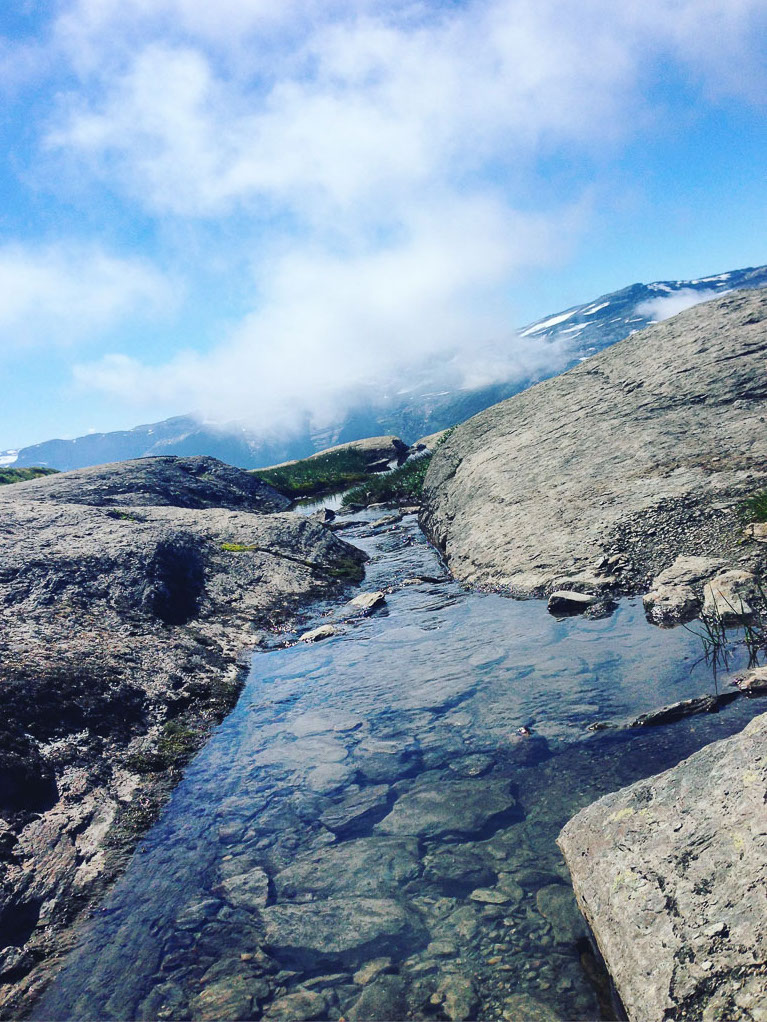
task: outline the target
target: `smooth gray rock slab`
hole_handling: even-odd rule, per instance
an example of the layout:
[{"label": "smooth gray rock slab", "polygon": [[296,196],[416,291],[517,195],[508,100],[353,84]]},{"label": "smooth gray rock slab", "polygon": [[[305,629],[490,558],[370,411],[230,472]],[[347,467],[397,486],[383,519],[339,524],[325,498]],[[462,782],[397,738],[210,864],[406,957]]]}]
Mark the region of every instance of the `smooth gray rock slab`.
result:
[{"label": "smooth gray rock slab", "polygon": [[273,879],[278,898],[305,901],[318,897],[340,897],[356,895],[379,897],[397,893],[403,884],[417,876],[419,871],[418,843],[411,839],[402,840],[378,837],[370,837],[338,843],[300,857]]},{"label": "smooth gray rock slab", "polygon": [[756,596],[756,579],[752,573],[738,569],[722,572],[704,586],[704,601],[702,616],[717,619],[726,624],[735,624],[743,619],[751,617],[753,613],[753,602]]},{"label": "smooth gray rock slab", "polygon": [[755,718],[738,736],[709,745],[672,769],[607,796],[581,811],[565,827],[557,840],[569,866],[578,903],[591,926],[631,1022],[668,1018],[749,1020],[766,1017],[767,992],[767,714]]},{"label": "smooth gray rock slab", "polygon": [[510,811],[517,803],[509,791],[509,781],[497,780],[486,781],[461,781],[415,787],[401,796],[395,803],[390,813],[375,828],[377,832],[435,838],[450,835],[471,835],[483,829],[495,816]]},{"label": "smooth gray rock slab", "polygon": [[390,789],[389,785],[373,785],[364,788],[347,796],[341,801],[333,805],[323,812],[319,818],[321,823],[330,830],[337,834],[343,834],[361,827],[385,808],[388,802]]},{"label": "smooth gray rock slab", "polygon": [[421,521],[456,577],[466,582],[507,588],[518,595],[541,594],[556,586],[557,580],[591,570],[596,563],[604,576],[618,574],[621,589],[646,592],[646,582],[680,555],[739,558],[743,553],[736,506],[739,499],[767,486],[767,433],[762,422],[767,413],[767,292],[758,291],[729,293],[641,331],[600,352],[564,374],[541,383],[479,413],[457,427],[435,451],[424,483]]},{"label": "smooth gray rock slab", "polygon": [[265,928],[264,944],[299,963],[313,963],[320,959],[340,960],[345,964],[360,964],[374,957],[394,952],[399,956],[421,937],[420,922],[417,916],[397,902],[389,899],[359,898],[334,898],[315,902],[296,904],[279,904],[262,909],[261,918]]}]

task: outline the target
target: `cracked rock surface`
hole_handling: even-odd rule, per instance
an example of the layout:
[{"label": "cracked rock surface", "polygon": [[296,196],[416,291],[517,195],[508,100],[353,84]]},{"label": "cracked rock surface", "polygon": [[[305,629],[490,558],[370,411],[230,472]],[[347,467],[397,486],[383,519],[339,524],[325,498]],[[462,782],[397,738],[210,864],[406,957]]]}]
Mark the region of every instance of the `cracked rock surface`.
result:
[{"label": "cracked rock surface", "polygon": [[235,701],[241,685],[240,650],[258,639],[257,629],[281,627],[295,616],[304,601],[337,592],[342,585],[362,578],[364,555],[306,517],[284,512],[285,498],[249,474],[212,459],[160,457],[76,471],[0,488],[0,679],[4,714],[0,726],[0,1015],[17,1017],[20,998],[27,1000],[46,979],[45,960],[65,945],[69,925],[103,893],[162,804],[184,764]]},{"label": "cracked rock surface", "polygon": [[725,558],[729,564],[752,570],[764,557],[764,543],[753,534],[742,547],[736,510],[741,498],[767,485],[767,291],[734,292],[636,333],[561,376],[546,381],[476,415],[456,429],[435,452],[425,483],[422,521],[456,577],[468,583],[506,589],[520,595],[547,595],[556,589],[623,592],[646,592],[649,581],[681,555]]},{"label": "cracked rock surface", "polygon": [[649,1019],[746,1020],[764,1019],[767,1000],[767,761],[767,713],[755,718],[741,734],[708,746],[670,770],[606,796],[577,814],[563,829],[558,840],[570,869],[577,900],[593,931],[631,1022]]}]

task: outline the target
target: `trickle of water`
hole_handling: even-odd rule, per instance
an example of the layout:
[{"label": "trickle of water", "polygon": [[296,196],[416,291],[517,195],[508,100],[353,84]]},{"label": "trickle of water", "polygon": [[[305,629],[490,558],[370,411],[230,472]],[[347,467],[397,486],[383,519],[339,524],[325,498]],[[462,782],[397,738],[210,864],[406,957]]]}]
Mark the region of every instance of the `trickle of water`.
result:
[{"label": "trickle of water", "polygon": [[684,630],[660,631],[646,624],[639,601],[625,601],[609,619],[556,621],[540,601],[519,602],[465,591],[447,578],[412,517],[393,529],[376,530],[365,513],[359,526],[343,534],[371,553],[365,588],[388,590],[386,606],[371,617],[344,623],[334,639],[256,654],[241,701],[197,759],[38,1009],[38,1018],[177,1019],[414,1018],[599,1019],[607,1009],[589,975],[588,942],[554,838],[573,813],[606,792],[672,765],[707,742],[739,730],[758,707],[741,699],[722,712],[654,729],[589,733],[585,726],[595,719],[620,719],[710,690],[712,684],[694,636]]}]

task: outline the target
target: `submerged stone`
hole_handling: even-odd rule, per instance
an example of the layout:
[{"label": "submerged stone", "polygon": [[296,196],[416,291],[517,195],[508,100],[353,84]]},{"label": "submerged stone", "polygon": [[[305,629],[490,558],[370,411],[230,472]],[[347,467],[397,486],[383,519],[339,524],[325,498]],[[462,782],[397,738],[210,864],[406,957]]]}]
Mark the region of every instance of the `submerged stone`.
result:
[{"label": "submerged stone", "polygon": [[517,804],[509,789],[509,782],[504,780],[480,782],[459,781],[452,783],[418,786],[399,797],[389,815],[374,828],[381,833],[402,834],[434,838],[455,834],[471,835],[483,829],[493,818],[510,810]]}]

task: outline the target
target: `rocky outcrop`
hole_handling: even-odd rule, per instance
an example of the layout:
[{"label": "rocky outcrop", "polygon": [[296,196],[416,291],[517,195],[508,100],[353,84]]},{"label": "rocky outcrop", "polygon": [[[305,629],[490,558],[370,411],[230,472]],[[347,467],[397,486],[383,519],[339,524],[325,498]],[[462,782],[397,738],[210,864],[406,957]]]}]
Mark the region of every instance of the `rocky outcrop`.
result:
[{"label": "rocky outcrop", "polygon": [[767,372],[767,292],[734,292],[630,336],[559,377],[544,382],[485,411],[458,427],[435,451],[425,482],[422,521],[457,577],[470,583],[503,587],[519,595],[546,594],[554,590],[640,592],[679,555],[725,558],[729,567],[753,569],[764,557],[764,545],[754,537],[744,547],[735,509],[742,497],[767,485]]},{"label": "rocky outcrop", "polygon": [[185,762],[234,702],[241,686],[238,651],[257,640],[258,630],[283,626],[308,598],[329,594],[363,575],[363,554],[304,516],[280,513],[288,501],[252,476],[209,458],[153,458],[59,475],[3,488],[0,494],[0,683],[3,693],[3,718],[0,722],[0,948],[0,1012],[17,1016],[20,994],[33,994],[46,975],[39,963],[63,946],[69,925],[114,879],[142,831],[151,823]]},{"label": "rocky outcrop", "polygon": [[752,1020],[763,1018],[767,999],[767,818],[765,814],[767,714],[754,719],[740,735],[708,746],[671,770],[605,797],[577,814],[564,828],[558,839],[569,867],[579,905],[591,926],[631,1022],[651,1019]]},{"label": "rocky outcrop", "polygon": [[382,462],[384,471],[390,461],[402,461],[406,458],[410,448],[398,437],[391,435],[366,438],[341,444],[322,450],[303,459],[293,460],[266,467],[258,471],[265,471],[297,464],[301,460],[308,461],[325,457],[330,454],[351,451],[362,454],[371,466]]}]

